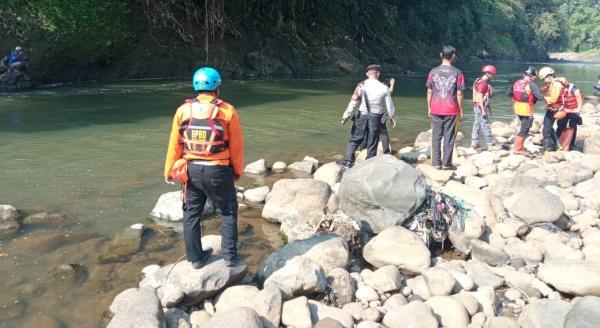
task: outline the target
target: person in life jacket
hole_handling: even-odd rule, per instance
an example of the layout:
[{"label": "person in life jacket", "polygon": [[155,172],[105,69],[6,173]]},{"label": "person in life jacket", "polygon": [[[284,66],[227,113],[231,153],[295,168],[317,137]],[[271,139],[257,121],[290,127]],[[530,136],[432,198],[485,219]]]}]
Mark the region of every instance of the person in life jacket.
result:
[{"label": "person in life jacket", "polygon": [[530,156],[529,152],[524,149],[524,142],[529,133],[533,123],[534,106],[536,102],[544,99],[544,96],[540,89],[534,81],[537,73],[535,67],[531,66],[524,72],[522,79],[518,80],[512,84],[507,93],[513,100],[513,106],[514,112],[517,116],[521,124],[519,132],[515,138],[513,153],[526,156]]},{"label": "person in life jacket", "polygon": [[489,116],[491,110],[490,103],[490,99],[493,94],[493,89],[490,83],[491,79],[496,75],[496,68],[491,65],[487,65],[482,68],[482,76],[476,79],[473,85],[473,103],[475,118],[472,130],[471,141],[471,147],[475,149],[479,147],[479,139],[480,131],[483,131],[488,147],[493,146],[495,142],[490,125]]},{"label": "person in life jacket", "polygon": [[355,160],[355,152],[362,142],[365,137],[367,138],[367,159],[376,156],[381,131],[384,102],[393,127],[396,126],[395,110],[388,87],[379,81],[381,67],[378,65],[368,65],[366,72],[367,79],[357,85],[352,96],[351,100],[342,116],[342,125],[351,117],[355,119],[354,120],[344,159],[341,164],[344,169],[350,168],[353,164]]},{"label": "person in life jacket", "polygon": [[242,175],[244,160],[244,146],[240,121],[236,108],[230,104],[217,98],[220,90],[221,76],[214,68],[204,67],[196,71],[192,79],[194,90],[199,91],[196,97],[185,101],[177,110],[173,119],[164,169],[165,182],[172,184],[174,179],[173,169],[178,160],[183,159],[187,162],[187,181],[184,186],[184,194],[183,215],[185,248],[187,259],[195,269],[201,268],[211,255],[213,249],[203,250],[201,242],[201,228],[200,221],[207,198],[213,204],[220,219],[222,238],[221,242],[222,254],[228,266],[236,266],[240,261],[236,246],[238,237],[237,224],[237,214],[238,206],[234,181]]},{"label": "person in life jacket", "polygon": [[584,101],[584,97],[582,91],[573,84],[568,82],[565,78],[557,78],[565,87],[563,90],[563,109],[566,114],[564,114],[565,117],[557,120],[557,125],[556,134],[559,139],[567,127],[573,129],[572,136],[567,150],[573,149],[575,144],[578,125],[582,124],[582,120],[579,114],[582,110]]},{"label": "person in life jacket", "polygon": [[555,71],[549,67],[545,67],[540,70],[539,75],[540,79],[544,81],[545,85],[542,89],[545,94],[544,98],[547,104],[542,133],[544,138],[543,145],[545,151],[556,151],[558,142],[558,137],[554,128],[554,124],[556,120],[555,116],[558,111],[562,111],[565,109],[566,99],[565,95],[569,86],[563,83],[567,79],[555,77]]}]

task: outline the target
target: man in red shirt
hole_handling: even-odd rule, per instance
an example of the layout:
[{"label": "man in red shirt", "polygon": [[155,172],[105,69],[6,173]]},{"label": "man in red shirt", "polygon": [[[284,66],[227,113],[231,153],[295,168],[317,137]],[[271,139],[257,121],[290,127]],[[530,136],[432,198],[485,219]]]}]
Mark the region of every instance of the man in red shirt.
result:
[{"label": "man in red shirt", "polygon": [[[462,106],[464,98],[465,81],[463,73],[451,64],[456,57],[456,49],[451,46],[444,46],[440,55],[442,61],[441,65],[432,69],[427,78],[426,86],[428,90],[427,94],[428,114],[432,122],[432,165],[438,169],[451,170],[457,169],[452,163],[452,156],[457,130],[457,120],[463,121],[463,111]],[[441,150],[442,146],[442,139],[444,140],[443,147],[443,159]]]}]

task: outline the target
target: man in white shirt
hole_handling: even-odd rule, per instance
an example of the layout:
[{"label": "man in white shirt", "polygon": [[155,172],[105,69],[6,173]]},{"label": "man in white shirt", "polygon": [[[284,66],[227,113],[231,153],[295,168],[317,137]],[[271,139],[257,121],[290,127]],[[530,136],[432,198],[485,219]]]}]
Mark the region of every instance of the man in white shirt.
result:
[{"label": "man in white shirt", "polygon": [[362,142],[365,137],[367,138],[367,159],[377,155],[377,149],[381,128],[381,122],[383,114],[383,106],[384,102],[393,127],[396,126],[395,110],[388,87],[379,80],[381,68],[379,65],[368,65],[366,74],[367,79],[357,85],[347,108],[342,117],[342,123],[353,116],[354,122],[351,131],[351,135],[349,139],[345,157],[342,166],[347,169],[351,167],[355,160],[355,152]]}]

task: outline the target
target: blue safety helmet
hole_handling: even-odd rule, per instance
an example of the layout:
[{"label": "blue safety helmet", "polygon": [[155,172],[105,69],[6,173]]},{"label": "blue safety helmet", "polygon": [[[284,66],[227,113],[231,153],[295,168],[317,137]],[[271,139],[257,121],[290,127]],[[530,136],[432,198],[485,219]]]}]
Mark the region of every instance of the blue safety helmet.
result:
[{"label": "blue safety helmet", "polygon": [[220,86],[221,82],[221,77],[218,71],[213,68],[209,67],[202,67],[196,71],[193,77],[192,83],[193,83],[194,90],[199,91],[214,91]]}]

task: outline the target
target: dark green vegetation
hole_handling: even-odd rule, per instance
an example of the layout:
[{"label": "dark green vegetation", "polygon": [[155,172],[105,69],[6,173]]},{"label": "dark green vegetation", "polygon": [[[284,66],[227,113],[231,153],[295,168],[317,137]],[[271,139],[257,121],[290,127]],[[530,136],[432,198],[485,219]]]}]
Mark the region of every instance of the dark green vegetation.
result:
[{"label": "dark green vegetation", "polygon": [[586,50],[600,47],[600,10],[598,0],[372,0],[225,0],[3,0],[0,5],[0,50],[5,52],[19,42],[29,50],[34,76],[42,82],[103,78],[107,79],[149,77],[187,77],[194,68],[203,64],[217,65],[230,77],[250,77],[267,75],[310,76],[347,74],[372,61],[383,62],[388,69],[397,71],[432,64],[441,45],[449,43],[455,46],[464,60],[474,56],[520,60],[544,59],[548,50]]}]

